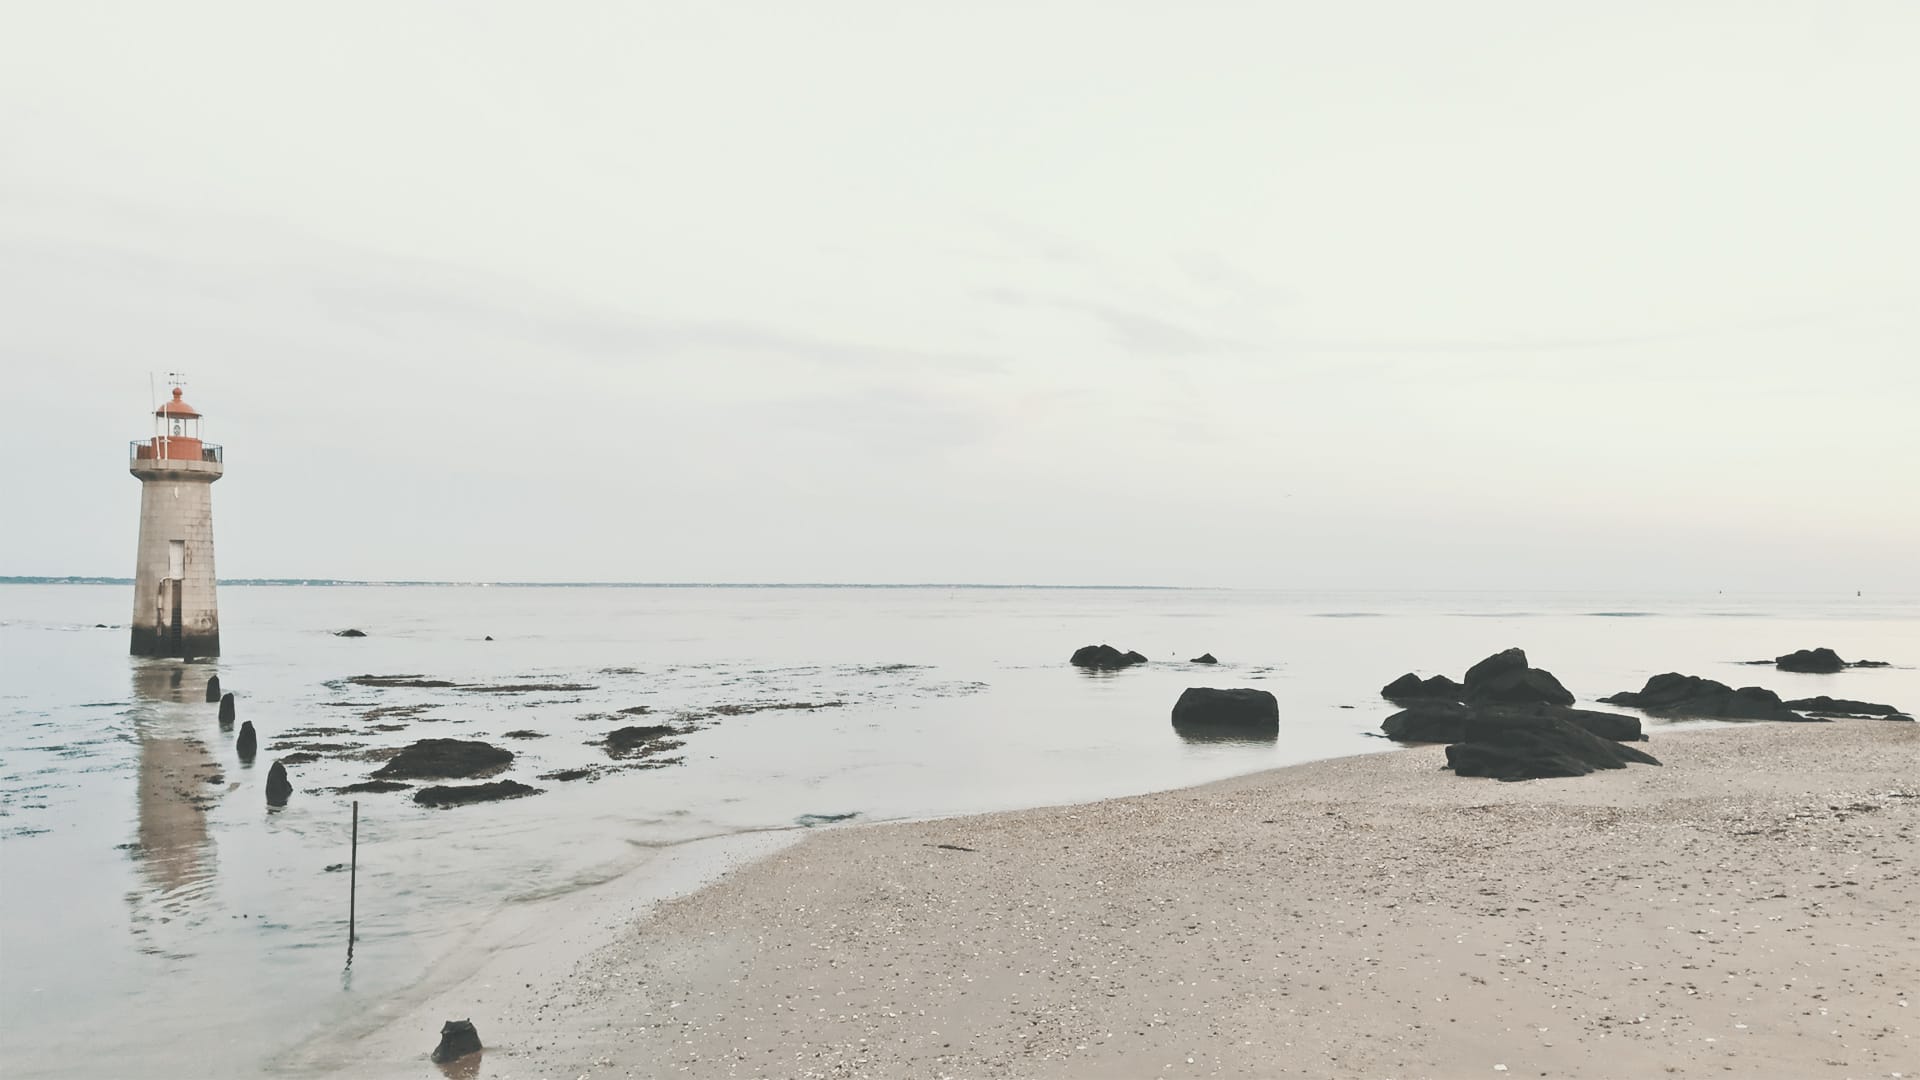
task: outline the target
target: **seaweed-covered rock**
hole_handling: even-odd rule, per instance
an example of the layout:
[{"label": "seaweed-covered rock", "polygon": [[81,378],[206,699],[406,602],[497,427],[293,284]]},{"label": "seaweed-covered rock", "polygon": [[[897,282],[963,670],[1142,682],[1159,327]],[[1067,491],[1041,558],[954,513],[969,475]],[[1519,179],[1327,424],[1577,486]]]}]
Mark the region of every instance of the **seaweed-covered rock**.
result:
[{"label": "seaweed-covered rock", "polygon": [[1779,670],[1806,673],[1834,673],[1847,668],[1847,663],[1830,648],[1821,647],[1813,649],[1804,649],[1776,657],[1775,665]]},{"label": "seaweed-covered rock", "polygon": [[1194,687],[1184,690],[1172,709],[1172,722],[1177,731],[1201,734],[1220,733],[1244,737],[1278,737],[1278,702],[1269,691],[1247,688],[1223,689]]},{"label": "seaweed-covered rock", "polygon": [[376,779],[420,779],[475,778],[494,774],[507,768],[515,758],[512,751],[475,740],[434,738],[419,740],[402,750],[372,775]]},{"label": "seaweed-covered rock", "polygon": [[1617,741],[1641,741],[1645,739],[1640,719],[1625,714],[1541,704],[1521,705],[1469,705],[1446,702],[1423,702],[1414,704],[1382,721],[1382,730],[1389,738],[1403,742],[1451,743],[1466,740],[1471,722],[1483,717],[1498,720],[1515,720],[1531,717],[1549,717],[1571,723],[1596,736]]},{"label": "seaweed-covered rock", "polygon": [[670,737],[680,733],[669,725],[635,725],[619,728],[609,733],[605,741],[608,753],[615,757],[643,755],[658,749],[669,749],[682,745]]},{"label": "seaweed-covered rock", "polygon": [[1463,740],[1446,748],[1448,766],[1458,775],[1513,780],[1582,776],[1597,770],[1623,768],[1629,763],[1660,765],[1658,760],[1641,750],[1595,735],[1577,724],[1551,714],[1493,710],[1477,715],[1467,723]]},{"label": "seaweed-covered rock", "polygon": [[1119,669],[1147,662],[1147,658],[1136,651],[1123,652],[1108,644],[1083,646],[1073,653],[1070,662],[1075,666],[1092,669],[1107,670]]},{"label": "seaweed-covered rock", "polygon": [[1435,675],[1423,680],[1415,673],[1409,672],[1383,687],[1381,693],[1384,698],[1395,701],[1434,701],[1457,702],[1463,699],[1465,687],[1444,675]]},{"label": "seaweed-covered rock", "polygon": [[540,790],[510,779],[485,783],[464,785],[437,785],[425,787],[415,792],[414,801],[424,806],[444,807],[516,798],[538,794]]},{"label": "seaweed-covered rock", "polygon": [[1671,672],[1651,677],[1641,691],[1617,693],[1600,699],[1604,703],[1639,707],[1654,715],[1731,720],[1800,721],[1807,719],[1794,712],[1772,691],[1759,687],[1732,688],[1715,680]]}]

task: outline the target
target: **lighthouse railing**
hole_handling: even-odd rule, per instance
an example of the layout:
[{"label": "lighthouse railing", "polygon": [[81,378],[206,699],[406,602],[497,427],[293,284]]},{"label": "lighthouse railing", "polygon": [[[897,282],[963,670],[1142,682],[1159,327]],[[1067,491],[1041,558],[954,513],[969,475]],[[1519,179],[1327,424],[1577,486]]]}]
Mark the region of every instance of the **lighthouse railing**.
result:
[{"label": "lighthouse railing", "polygon": [[[180,460],[179,446],[174,446],[170,454],[160,445],[168,441],[158,436],[150,439],[134,440],[129,443],[129,461]],[[223,464],[223,445],[203,442],[199,446],[199,461]],[[177,443],[186,440],[171,440]]]}]

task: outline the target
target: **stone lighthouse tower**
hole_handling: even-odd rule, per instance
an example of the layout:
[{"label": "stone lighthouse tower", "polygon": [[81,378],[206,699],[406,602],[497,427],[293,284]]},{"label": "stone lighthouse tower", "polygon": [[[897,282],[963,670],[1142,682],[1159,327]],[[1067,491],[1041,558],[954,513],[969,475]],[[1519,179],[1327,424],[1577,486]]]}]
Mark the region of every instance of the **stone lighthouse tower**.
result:
[{"label": "stone lighthouse tower", "polygon": [[154,435],[130,444],[130,472],[143,483],[130,650],[133,655],[172,657],[218,656],[220,651],[210,488],[223,474],[223,447],[202,441],[202,416],[182,399],[182,390],[175,386],[170,399],[156,410]]}]

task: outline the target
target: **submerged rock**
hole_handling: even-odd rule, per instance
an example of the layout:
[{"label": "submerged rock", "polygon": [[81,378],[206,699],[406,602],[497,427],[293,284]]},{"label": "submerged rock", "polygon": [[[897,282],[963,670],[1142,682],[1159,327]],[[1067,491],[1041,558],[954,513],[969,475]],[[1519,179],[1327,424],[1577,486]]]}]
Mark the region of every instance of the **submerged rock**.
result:
[{"label": "submerged rock", "polygon": [[472,803],[517,798],[538,794],[540,790],[507,778],[487,783],[467,785],[438,785],[422,788],[415,793],[414,800],[418,804],[435,807],[447,807]]},{"label": "submerged rock", "polygon": [[1105,670],[1119,669],[1147,662],[1147,658],[1136,651],[1123,652],[1107,644],[1085,646],[1073,652],[1070,662],[1077,667]]},{"label": "submerged rock", "polygon": [[1541,717],[1557,719],[1572,724],[1598,737],[1627,742],[1645,740],[1639,718],[1623,714],[1542,704],[1518,705],[1470,705],[1437,701],[1414,704],[1384,720],[1380,728],[1390,739],[1403,742],[1452,743],[1465,740],[1474,721],[1485,718],[1494,721],[1516,721]]},{"label": "submerged rock", "polygon": [[209,677],[206,686],[205,699],[206,703],[214,703],[223,701],[220,681],[217,674]]},{"label": "submerged rock", "polygon": [[473,1053],[478,1053],[483,1049],[475,1028],[470,1019],[446,1021],[443,1026],[439,1043],[431,1054],[431,1061],[437,1064],[444,1064]]},{"label": "submerged rock", "polygon": [[1278,738],[1278,702],[1270,692],[1249,688],[1218,689],[1206,687],[1192,687],[1184,690],[1172,709],[1172,725],[1183,734],[1225,734],[1243,737]]},{"label": "submerged rock", "polygon": [[1779,670],[1806,673],[1833,673],[1844,669],[1849,665],[1830,648],[1821,647],[1813,649],[1804,649],[1776,657],[1774,663]]},{"label": "submerged rock", "polygon": [[673,727],[666,725],[625,726],[610,732],[604,741],[608,752],[612,756],[642,755],[658,750],[671,749],[683,745],[669,737],[679,734]]},{"label": "submerged rock", "polygon": [[334,636],[344,638],[363,638],[367,636],[366,633],[356,628],[349,628],[334,632]]},{"label": "submerged rock", "polygon": [[372,775],[377,779],[473,778],[494,774],[507,768],[514,759],[514,752],[476,740],[437,738],[419,740],[402,750]]},{"label": "submerged rock", "polygon": [[1654,715],[1718,719],[1792,722],[1808,719],[1791,710],[1774,692],[1760,687],[1732,688],[1715,680],[1675,673],[1666,673],[1650,678],[1641,692],[1619,692],[1599,700],[1605,703],[1638,707]]},{"label": "submerged rock", "polygon": [[1468,722],[1463,740],[1446,748],[1448,766],[1458,775],[1513,780],[1582,776],[1597,770],[1624,768],[1628,763],[1661,764],[1656,758],[1636,748],[1595,735],[1579,725],[1549,713],[1529,714],[1501,710],[1481,713]]},{"label": "submerged rock", "polygon": [[220,696],[220,704],[218,716],[218,722],[223,729],[229,727],[234,723],[236,716],[236,705],[234,693],[228,692]]},{"label": "submerged rock", "polygon": [[1209,652],[1189,660],[1190,663],[1210,665],[1215,665],[1220,662]]},{"label": "submerged rock", "polygon": [[293,790],[285,767],[282,761],[276,760],[271,767],[266,784],[266,799],[269,806],[285,806]]},{"label": "submerged rock", "polygon": [[251,762],[257,754],[257,736],[251,721],[242,722],[235,744],[235,751],[240,760],[244,762]]},{"label": "submerged rock", "polygon": [[334,788],[335,793],[382,793],[409,789],[411,785],[397,781],[387,780],[369,780]]}]

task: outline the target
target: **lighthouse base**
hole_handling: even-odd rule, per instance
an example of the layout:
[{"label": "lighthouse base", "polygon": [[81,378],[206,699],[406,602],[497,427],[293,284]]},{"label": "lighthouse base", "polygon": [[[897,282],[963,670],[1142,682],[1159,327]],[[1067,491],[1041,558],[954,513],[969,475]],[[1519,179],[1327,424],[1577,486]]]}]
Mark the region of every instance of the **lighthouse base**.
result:
[{"label": "lighthouse base", "polygon": [[147,657],[178,658],[215,657],[220,655],[220,640],[218,631],[161,631],[148,627],[134,626],[131,632],[130,655]]}]

